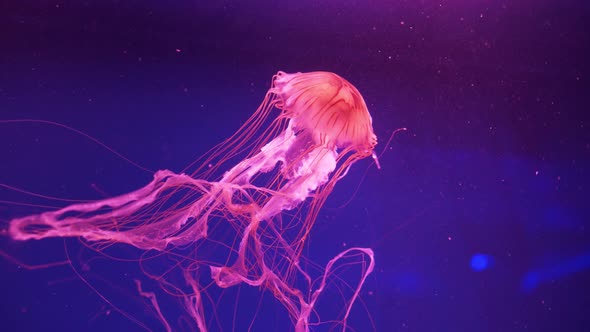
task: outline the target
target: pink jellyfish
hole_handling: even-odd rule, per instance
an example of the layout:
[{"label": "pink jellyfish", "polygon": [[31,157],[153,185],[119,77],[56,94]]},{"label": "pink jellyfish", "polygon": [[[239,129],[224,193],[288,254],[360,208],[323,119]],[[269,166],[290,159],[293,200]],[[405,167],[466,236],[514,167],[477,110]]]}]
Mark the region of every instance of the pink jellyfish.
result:
[{"label": "pink jellyfish", "polygon": [[[166,292],[177,297],[199,331],[208,331],[203,293],[204,288],[196,274],[197,267],[208,266],[211,279],[218,287],[227,288],[241,283],[268,289],[287,310],[296,331],[308,331],[313,324],[319,324],[315,305],[338,261],[353,257],[362,261],[362,271],[357,287],[351,287],[351,294],[339,320],[344,332],[347,328],[347,318],[365,280],[374,268],[373,251],[367,248],[351,248],[335,256],[323,269],[322,276],[314,281],[302,266],[302,250],[319,210],[336,184],[356,161],[371,156],[377,161],[373,150],[377,142],[372,126],[372,120],[362,96],[352,84],[334,73],[326,72],[294,73],[279,72],[272,78],[272,85],[258,109],[235,134],[208,152],[201,160],[201,165],[191,174],[176,174],[166,169],[156,172],[152,181],[144,187],[124,195],[92,202],[75,204],[57,210],[10,220],[9,235],[16,240],[37,240],[52,237],[78,237],[97,247],[119,243],[127,244],[142,250],[166,253],[181,247],[183,254],[177,255],[175,266],[181,268],[185,284],[190,288],[188,292],[167,279],[165,273],[148,275],[158,281]],[[198,256],[201,246],[221,224],[232,229],[237,238],[224,244],[228,250],[227,259],[221,262],[204,260]],[[149,298],[162,324],[168,331],[172,330],[170,321],[162,311],[155,295],[144,291],[137,280],[139,293]],[[221,173],[221,166],[235,161],[234,166]],[[295,287],[295,278],[300,278],[307,286]]]}]

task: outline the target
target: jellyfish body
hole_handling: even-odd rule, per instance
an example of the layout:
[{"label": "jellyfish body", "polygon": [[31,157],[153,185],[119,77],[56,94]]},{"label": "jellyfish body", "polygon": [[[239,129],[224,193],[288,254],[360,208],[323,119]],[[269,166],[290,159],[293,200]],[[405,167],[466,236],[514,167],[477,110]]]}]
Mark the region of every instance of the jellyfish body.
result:
[{"label": "jellyfish body", "polygon": [[275,81],[274,92],[280,96],[281,101],[279,107],[285,110],[287,116],[293,120],[298,128],[303,128],[310,131],[314,137],[316,144],[331,147],[336,146],[343,149],[350,148],[360,153],[371,153],[378,142],[372,128],[372,120],[364,100],[358,90],[346,80],[336,74],[325,72],[319,72],[287,74],[283,72],[279,72]]},{"label": "jellyfish body", "polygon": [[[353,163],[372,154],[377,141],[372,128],[372,120],[362,96],[354,86],[333,72],[289,73],[277,72],[261,105],[250,119],[230,138],[211,150],[202,163],[191,175],[164,170],[156,172],[152,181],[146,186],[128,194],[93,202],[70,205],[62,209],[16,219],[10,222],[9,234],[16,240],[41,239],[51,237],[80,237],[92,243],[125,243],[144,250],[168,251],[180,246],[193,245],[195,253],[199,248],[199,242],[207,239],[212,218],[221,218],[231,225],[240,236],[232,249],[236,256],[230,264],[208,264],[214,283],[223,288],[242,283],[269,288],[290,314],[297,331],[308,331],[310,314],[332,268],[338,260],[354,251],[359,251],[370,257],[370,264],[363,269],[362,279],[349,302],[343,322],[346,330],[346,319],[366,277],[373,270],[373,254],[370,249],[352,248],[337,256],[327,264],[321,284],[312,291],[312,281],[299,264],[304,243],[321,206],[336,183]],[[186,310],[201,331],[207,330],[197,278],[187,268],[183,275],[194,292],[184,297]],[[301,274],[308,281],[309,291],[302,292],[289,283],[294,274]],[[234,158],[244,154],[245,158],[216,178],[215,172]],[[272,110],[278,110],[278,116],[271,118]],[[187,265],[195,262],[187,257]]]}]

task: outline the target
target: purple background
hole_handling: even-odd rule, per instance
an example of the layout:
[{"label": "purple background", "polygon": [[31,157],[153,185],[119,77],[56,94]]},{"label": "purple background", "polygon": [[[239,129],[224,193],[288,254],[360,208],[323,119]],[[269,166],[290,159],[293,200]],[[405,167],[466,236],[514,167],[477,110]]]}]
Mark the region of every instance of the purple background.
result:
[{"label": "purple background", "polygon": [[[215,2],[206,6],[193,1],[119,1],[9,1],[0,5],[0,119],[44,119],[74,126],[150,169],[180,169],[234,131],[258,106],[275,71],[334,71],[351,81],[363,94],[372,115],[380,154],[393,130],[407,126],[409,130],[396,136],[381,158],[382,170],[376,170],[368,160],[358,163],[339,184],[321,212],[309,241],[308,256],[321,265],[348,246],[366,246],[375,249],[377,266],[361,293],[367,309],[355,305],[352,322],[357,331],[369,331],[367,310],[378,331],[590,331],[588,285],[590,254],[588,198],[590,155],[588,108],[590,70],[588,61],[589,1],[337,1]],[[53,125],[0,123],[0,183],[48,195],[90,199],[127,192],[147,183],[151,177],[89,140]],[[4,331],[139,331],[144,330],[114,312],[67,267],[30,271],[0,258],[0,325]],[[51,240],[23,243],[1,238],[1,250],[30,264],[64,260],[64,240]],[[269,299],[266,308],[276,307],[276,315],[267,313],[257,320],[254,331],[272,330],[285,322],[281,305]],[[3,202],[0,206],[0,222],[42,210]],[[0,188],[0,200],[42,204],[57,204]],[[94,278],[119,279],[124,265],[114,264]],[[121,303],[133,289],[113,292]],[[70,254],[81,246],[74,240],[68,241]],[[233,306],[217,315],[232,318]],[[239,324],[235,331],[248,330]]]}]

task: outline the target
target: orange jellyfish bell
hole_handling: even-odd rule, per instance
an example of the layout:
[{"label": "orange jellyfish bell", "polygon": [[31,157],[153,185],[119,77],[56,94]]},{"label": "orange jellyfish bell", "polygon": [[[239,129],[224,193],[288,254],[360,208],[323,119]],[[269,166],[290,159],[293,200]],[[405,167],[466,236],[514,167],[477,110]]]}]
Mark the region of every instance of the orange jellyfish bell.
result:
[{"label": "orange jellyfish bell", "polygon": [[287,73],[279,71],[275,78],[272,92],[278,95],[280,99],[276,106],[285,112],[285,116],[293,120],[295,128],[299,130],[308,130],[313,133],[313,137],[317,144],[323,144],[329,147],[335,146],[341,149],[349,149],[363,156],[371,155],[378,140],[372,130],[372,120],[364,100],[360,93],[353,85],[343,78],[331,72]]}]

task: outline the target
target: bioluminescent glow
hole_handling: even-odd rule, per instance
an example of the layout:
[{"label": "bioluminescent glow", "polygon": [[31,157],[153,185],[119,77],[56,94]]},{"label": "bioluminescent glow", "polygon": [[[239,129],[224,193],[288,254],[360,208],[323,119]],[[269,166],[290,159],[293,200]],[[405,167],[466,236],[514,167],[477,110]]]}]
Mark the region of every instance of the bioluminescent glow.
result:
[{"label": "bioluminescent glow", "polygon": [[521,282],[521,289],[526,292],[532,291],[544,283],[554,280],[560,279],[570,275],[590,268],[590,252],[584,254],[561,261],[562,262],[547,265],[541,268],[532,270],[526,273]]},{"label": "bioluminescent glow", "polygon": [[487,269],[491,266],[492,262],[492,258],[488,255],[479,253],[473,255],[470,262],[471,269],[475,271],[483,271]]}]

